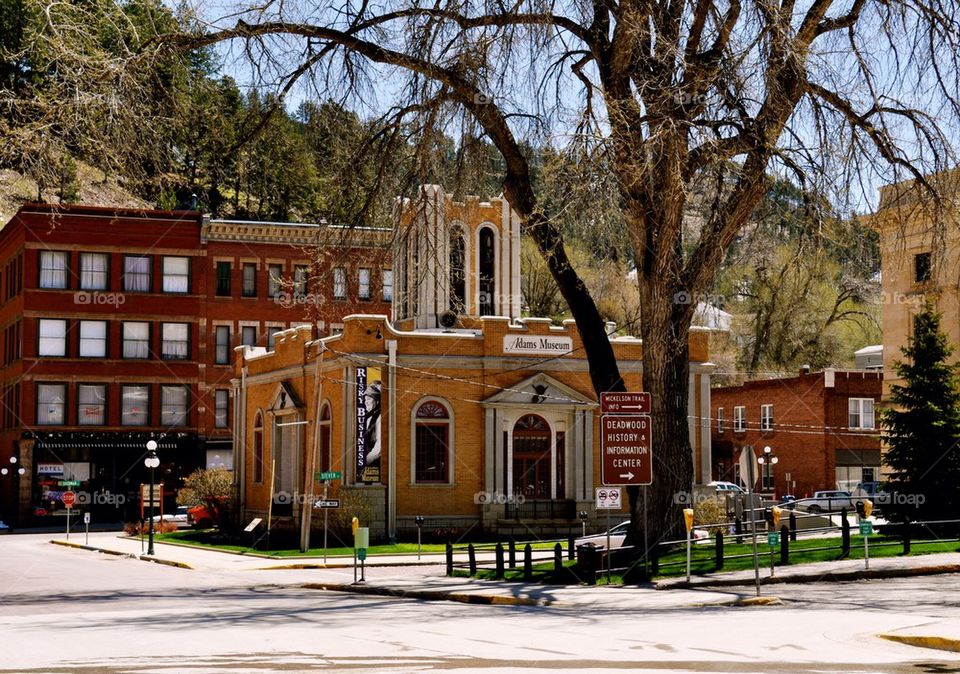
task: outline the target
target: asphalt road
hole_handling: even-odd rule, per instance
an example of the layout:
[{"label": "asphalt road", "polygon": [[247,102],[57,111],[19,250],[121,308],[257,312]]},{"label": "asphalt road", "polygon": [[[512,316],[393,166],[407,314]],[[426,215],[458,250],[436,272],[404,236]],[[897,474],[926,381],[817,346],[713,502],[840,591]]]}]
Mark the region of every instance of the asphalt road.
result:
[{"label": "asphalt road", "polygon": [[597,605],[585,608],[481,606],[303,590],[295,585],[334,571],[257,571],[217,572],[180,569],[50,545],[47,536],[0,536],[0,672],[183,672],[196,673],[357,671],[362,672],[460,671],[719,672],[960,672],[960,655],[916,648],[877,639],[876,633],[919,625],[960,634],[960,585],[956,576],[850,583],[777,587],[785,606],[742,608],[697,606],[698,600],[716,596],[705,592],[650,592],[630,607]]}]

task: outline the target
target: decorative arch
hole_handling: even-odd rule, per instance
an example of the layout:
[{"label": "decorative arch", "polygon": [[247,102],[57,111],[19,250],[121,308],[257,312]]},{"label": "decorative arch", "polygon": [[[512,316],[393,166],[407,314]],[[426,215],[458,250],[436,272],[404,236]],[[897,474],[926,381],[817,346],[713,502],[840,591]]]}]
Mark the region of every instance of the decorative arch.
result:
[{"label": "decorative arch", "polygon": [[329,471],[331,467],[331,449],[332,409],[329,400],[325,400],[321,407],[319,424],[320,434],[319,442],[320,460],[320,469],[323,473]]},{"label": "decorative arch", "polygon": [[258,409],[254,417],[253,436],[253,466],[252,466],[253,483],[263,483],[264,473],[264,449],[263,416],[262,410]]},{"label": "decorative arch", "polygon": [[443,398],[428,396],[418,400],[411,410],[411,462],[410,466],[411,484],[418,485],[441,484],[454,484],[454,466],[455,422],[452,405]]},{"label": "decorative arch", "polygon": [[495,315],[498,304],[496,300],[498,289],[497,271],[499,267],[499,238],[497,228],[491,223],[484,223],[477,229],[476,242],[477,312],[480,316]]},{"label": "decorative arch", "polygon": [[547,420],[537,414],[525,414],[516,421],[512,429],[513,489],[515,493],[531,499],[551,499],[551,480],[553,446],[551,428]]}]

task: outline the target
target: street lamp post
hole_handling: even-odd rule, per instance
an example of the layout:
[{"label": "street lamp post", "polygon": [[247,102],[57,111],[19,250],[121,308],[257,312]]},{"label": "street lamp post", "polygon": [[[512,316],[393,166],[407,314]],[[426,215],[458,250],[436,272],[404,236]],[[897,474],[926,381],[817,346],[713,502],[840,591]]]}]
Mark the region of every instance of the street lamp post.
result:
[{"label": "street lamp post", "polygon": [[149,501],[150,499],[148,546],[147,554],[151,556],[155,555],[154,544],[154,494],[155,470],[159,465],[160,461],[156,454],[157,445],[156,441],[151,439],[146,444],[148,452],[143,464],[150,470]]},{"label": "street lamp post", "polygon": [[[757,546],[756,533],[755,510],[754,505],[751,501],[751,515],[753,535],[754,558],[756,579],[757,596],[760,596],[759,573],[759,567]],[[761,490],[763,487],[763,467],[768,464],[772,466],[778,462],[778,458],[773,454],[770,446],[765,446],[761,455],[756,460],[761,467]],[[771,576],[773,573],[772,550],[771,550]]]}]

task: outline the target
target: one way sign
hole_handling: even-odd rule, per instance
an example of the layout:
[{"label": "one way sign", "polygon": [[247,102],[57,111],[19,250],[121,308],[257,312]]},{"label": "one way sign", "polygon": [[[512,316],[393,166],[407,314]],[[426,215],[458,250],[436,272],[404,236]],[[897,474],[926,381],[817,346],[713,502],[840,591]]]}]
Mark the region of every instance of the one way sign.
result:
[{"label": "one way sign", "polygon": [[647,485],[652,484],[651,421],[648,415],[611,415],[601,416],[601,448],[602,452],[601,481],[603,485]]}]

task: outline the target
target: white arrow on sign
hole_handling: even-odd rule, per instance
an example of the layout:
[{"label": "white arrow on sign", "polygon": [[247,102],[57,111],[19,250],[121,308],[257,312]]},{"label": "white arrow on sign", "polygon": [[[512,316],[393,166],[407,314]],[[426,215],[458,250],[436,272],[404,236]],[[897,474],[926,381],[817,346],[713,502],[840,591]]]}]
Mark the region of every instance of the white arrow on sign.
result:
[{"label": "white arrow on sign", "polygon": [[629,472],[625,474],[620,474],[619,477],[622,478],[629,480],[633,478],[634,476],[633,472]]}]

